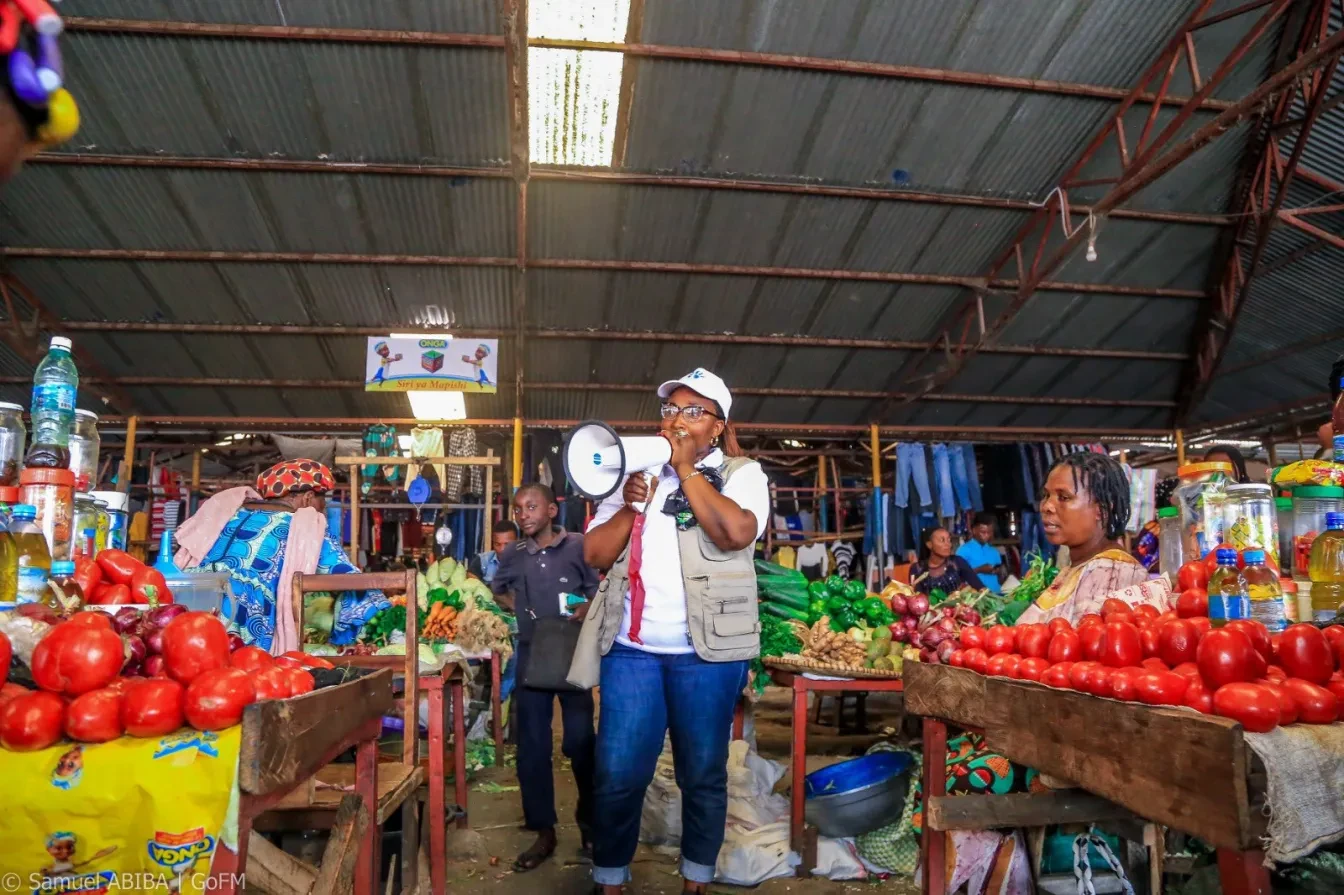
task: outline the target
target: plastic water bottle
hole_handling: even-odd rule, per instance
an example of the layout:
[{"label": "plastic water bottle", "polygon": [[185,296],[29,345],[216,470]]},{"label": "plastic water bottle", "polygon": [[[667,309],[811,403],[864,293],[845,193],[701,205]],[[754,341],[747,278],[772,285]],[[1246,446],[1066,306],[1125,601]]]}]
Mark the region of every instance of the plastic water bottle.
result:
[{"label": "plastic water bottle", "polygon": [[36,368],[30,412],[32,419],[32,442],[25,461],[26,466],[52,468],[68,468],[70,458],[69,443],[73,423],[78,384],[78,372],[71,356],[71,340],[56,335],[51,340],[48,354]]},{"label": "plastic water bottle", "polygon": [[45,535],[36,522],[36,508],[29,504],[21,504],[14,507],[10,527],[10,533],[17,549],[17,603],[42,602],[46,597],[52,562]]},{"label": "plastic water bottle", "polygon": [[1250,618],[1250,604],[1246,581],[1238,566],[1238,550],[1230,548],[1219,548],[1216,552],[1217,569],[1210,577],[1208,588],[1208,614],[1211,627],[1218,628],[1233,620]]},{"label": "plastic water bottle", "polygon": [[1326,530],[1317,536],[1311,547],[1309,566],[1311,582],[1311,602],[1313,614],[1312,622],[1336,623],[1339,610],[1344,601],[1344,513],[1331,512],[1326,514]]},{"label": "plastic water bottle", "polygon": [[1278,574],[1266,565],[1266,553],[1262,548],[1248,548],[1242,553],[1246,565],[1242,573],[1246,582],[1252,618],[1264,624],[1270,633],[1281,633],[1289,624],[1298,621],[1295,601],[1291,606],[1286,603]]}]

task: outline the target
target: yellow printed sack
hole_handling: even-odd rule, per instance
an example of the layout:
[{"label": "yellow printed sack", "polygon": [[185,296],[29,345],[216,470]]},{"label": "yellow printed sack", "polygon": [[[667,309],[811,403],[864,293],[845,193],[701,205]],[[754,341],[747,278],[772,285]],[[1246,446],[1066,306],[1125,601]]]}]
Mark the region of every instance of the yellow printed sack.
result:
[{"label": "yellow printed sack", "polygon": [[34,753],[0,752],[0,843],[0,891],[7,893],[96,893],[107,892],[200,893],[206,890],[211,858],[227,823],[233,830],[226,841],[236,845],[237,771],[241,726],[214,733],[184,729],[161,739],[124,738],[103,744],[83,745],[68,742]]}]

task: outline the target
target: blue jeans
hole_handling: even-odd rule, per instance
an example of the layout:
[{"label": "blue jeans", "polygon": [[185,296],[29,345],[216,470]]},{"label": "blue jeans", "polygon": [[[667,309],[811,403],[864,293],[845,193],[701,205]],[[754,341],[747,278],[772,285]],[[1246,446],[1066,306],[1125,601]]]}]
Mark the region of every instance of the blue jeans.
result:
[{"label": "blue jeans", "polygon": [[909,480],[913,476],[921,507],[933,504],[925,458],[924,445],[917,443],[902,443],[897,445],[897,458],[895,492],[895,504],[899,507],[907,507],[909,503]]},{"label": "blue jeans", "polygon": [[1039,500],[1040,494],[1044,487],[1044,482],[1037,482],[1033,476],[1032,466],[1026,445],[1019,443],[1018,448],[1025,488],[1028,501],[1034,503]]},{"label": "blue jeans", "polygon": [[956,457],[959,453],[963,459],[961,467],[964,477],[972,509],[978,512],[983,511],[984,507],[982,494],[980,488],[974,448],[971,444],[954,445],[953,464],[954,476],[957,470]]},{"label": "blue jeans", "polygon": [[1039,513],[1032,511],[1022,511],[1021,516],[1020,536],[1022,541],[1023,573],[1028,563],[1028,553],[1038,553],[1045,560],[1052,561],[1055,557],[1055,547],[1046,538]]},{"label": "blue jeans", "polygon": [[593,881],[601,885],[622,885],[630,880],[629,866],[637,848],[644,795],[653,778],[666,733],[670,732],[676,781],[682,797],[681,874],[687,881],[712,883],[725,829],[727,813],[727,760],[735,704],[747,681],[747,661],[709,663],[694,654],[660,655],[616,644],[602,660],[595,796],[594,857]]},{"label": "blue jeans", "polygon": [[960,483],[962,487],[957,490],[954,497],[953,482],[948,449],[946,445],[941,443],[932,445],[932,455],[936,473],[939,513],[944,519],[956,516],[958,501],[964,509],[969,501],[965,494],[964,482]]}]

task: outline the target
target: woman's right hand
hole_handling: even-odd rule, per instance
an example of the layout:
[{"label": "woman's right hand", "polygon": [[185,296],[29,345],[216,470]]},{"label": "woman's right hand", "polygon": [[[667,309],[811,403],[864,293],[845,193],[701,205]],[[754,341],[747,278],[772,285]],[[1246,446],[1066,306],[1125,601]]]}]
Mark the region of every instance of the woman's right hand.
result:
[{"label": "woman's right hand", "polygon": [[630,475],[625,482],[623,490],[623,497],[626,507],[637,513],[643,512],[644,508],[657,484],[657,479],[653,478],[651,483],[646,473],[641,472]]}]

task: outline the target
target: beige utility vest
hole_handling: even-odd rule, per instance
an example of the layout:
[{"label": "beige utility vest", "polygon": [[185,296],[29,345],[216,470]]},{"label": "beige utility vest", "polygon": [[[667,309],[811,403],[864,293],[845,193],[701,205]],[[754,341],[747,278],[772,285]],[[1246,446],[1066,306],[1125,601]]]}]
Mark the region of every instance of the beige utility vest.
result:
[{"label": "beige utility vest", "polygon": [[[677,532],[686,603],[689,640],[699,658],[711,662],[747,660],[759,655],[759,618],[753,544],[739,551],[724,552],[710,540],[700,526]],[[609,652],[622,627],[629,584],[629,542],[598,588],[603,597],[603,613],[599,643],[602,656]],[[735,457],[727,460],[722,468],[725,483],[739,469],[751,461],[747,458]]]}]

